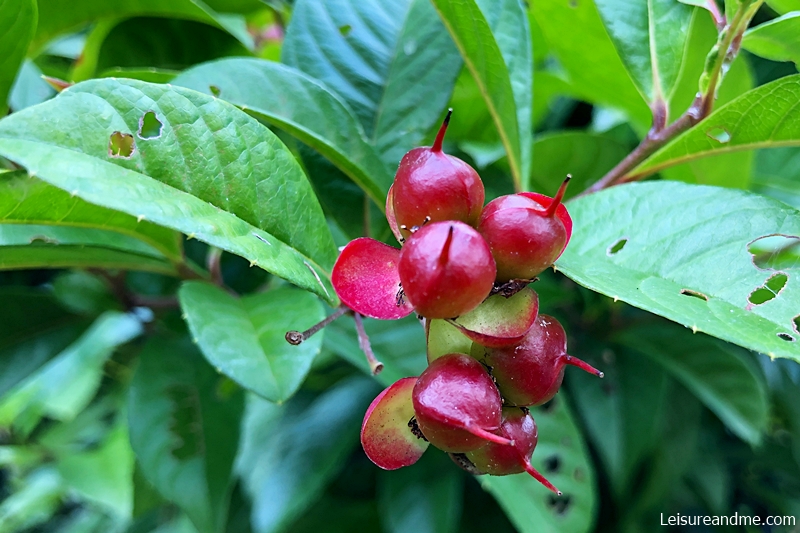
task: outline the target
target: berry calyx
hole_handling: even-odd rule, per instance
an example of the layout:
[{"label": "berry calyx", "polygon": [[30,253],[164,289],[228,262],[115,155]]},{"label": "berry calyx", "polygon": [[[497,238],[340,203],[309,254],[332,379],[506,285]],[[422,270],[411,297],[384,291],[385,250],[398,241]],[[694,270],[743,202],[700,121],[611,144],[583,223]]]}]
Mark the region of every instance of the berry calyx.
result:
[{"label": "berry calyx", "polygon": [[433,361],[417,380],[412,395],[413,407],[419,429],[431,444],[445,452],[462,453],[480,448],[488,441],[504,445],[513,445],[512,441],[495,433],[502,423],[500,394],[491,377],[483,366],[476,359],[464,354],[447,354]]},{"label": "berry calyx", "polygon": [[515,194],[500,197],[488,203],[479,220],[477,229],[489,244],[497,265],[497,282],[504,282],[516,279],[531,279],[553,264],[565,248],[571,235],[572,222],[561,202],[570,178],[567,177],[554,198],[528,193]]},{"label": "berry calyx", "polygon": [[504,446],[493,443],[488,443],[480,449],[466,453],[466,457],[477,471],[487,474],[501,476],[527,472],[546,487],[557,494],[562,495],[548,480],[531,465],[530,460],[538,441],[537,427],[534,420],[526,409],[514,408],[504,408],[500,434],[514,441],[514,446]]},{"label": "berry calyx", "polygon": [[520,406],[532,406],[544,403],[553,398],[561,386],[566,365],[575,366],[603,378],[603,373],[583,361],[567,354],[566,332],[557,320],[547,315],[539,315],[531,328],[519,344],[510,347],[496,348],[486,348],[474,343],[472,355],[486,363],[489,367],[506,404]]},{"label": "berry calyx", "polygon": [[472,311],[488,296],[492,288],[496,272],[495,263],[487,243],[473,228],[461,222],[451,221],[427,224],[411,235],[401,250],[397,268],[405,296],[417,313],[427,318],[453,318]]},{"label": "berry calyx", "polygon": [[418,378],[408,377],[399,380],[380,393],[368,407],[361,428],[361,443],[366,454],[373,463],[386,470],[392,470],[413,464],[419,459],[429,445],[427,441],[413,434],[408,422],[413,418],[412,391]]},{"label": "berry calyx", "polygon": [[[393,208],[391,213],[402,236],[406,238],[411,234],[411,228],[422,226],[426,219],[434,222],[450,220],[460,221],[472,225],[476,224],[481,213],[485,197],[484,187],[478,174],[470,165],[458,158],[444,153],[442,149],[442,144],[452,111],[449,110],[432,146],[414,148],[404,155],[398,167],[393,186]],[[387,208],[387,218],[391,215]]]}]

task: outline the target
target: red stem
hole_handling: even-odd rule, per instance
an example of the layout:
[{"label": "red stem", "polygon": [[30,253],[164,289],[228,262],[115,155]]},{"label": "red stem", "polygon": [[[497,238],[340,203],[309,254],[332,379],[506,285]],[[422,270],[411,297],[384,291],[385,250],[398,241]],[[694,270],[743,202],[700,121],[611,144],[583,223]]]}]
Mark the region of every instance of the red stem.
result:
[{"label": "red stem", "polygon": [[440,265],[444,266],[446,265],[453,237],[454,231],[454,226],[451,225],[449,228],[448,235],[442,249],[439,260]]},{"label": "red stem", "polygon": [[358,334],[359,346],[365,355],[372,374],[375,375],[379,374],[383,369],[384,365],[376,357],[372,350],[368,335],[367,334],[364,327],[361,315],[358,313],[354,313],[354,316],[356,328]]},{"label": "red stem", "polygon": [[533,467],[528,459],[524,457],[520,456],[521,461],[524,468],[527,473],[528,473],[547,488],[561,497],[562,492],[557,489],[540,473]]},{"label": "red stem", "polygon": [[579,359],[569,355],[563,355],[565,364],[568,364],[579,368],[587,372],[595,375],[601,378],[604,377],[604,373],[595,368],[587,363]]},{"label": "red stem", "polygon": [[555,215],[557,208],[561,203],[566,190],[570,180],[572,177],[569,173],[566,178],[562,183],[552,201],[545,211],[544,216],[551,217]]},{"label": "red stem", "polygon": [[466,426],[465,429],[469,432],[488,441],[504,445],[514,446],[514,441],[495,434],[478,427],[472,426]]},{"label": "red stem", "polygon": [[433,145],[431,149],[432,152],[441,152],[443,140],[452,114],[452,108],[449,108],[446,116],[438,132]]}]

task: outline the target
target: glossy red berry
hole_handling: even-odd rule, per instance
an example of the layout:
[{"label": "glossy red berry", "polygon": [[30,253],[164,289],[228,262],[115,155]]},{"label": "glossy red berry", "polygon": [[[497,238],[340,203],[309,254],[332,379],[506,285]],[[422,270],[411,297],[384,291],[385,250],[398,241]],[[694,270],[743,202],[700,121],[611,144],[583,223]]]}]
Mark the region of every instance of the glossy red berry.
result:
[{"label": "glossy red berry", "polygon": [[515,346],[500,348],[485,348],[477,344],[473,345],[473,356],[483,360],[490,369],[504,400],[507,405],[526,406],[539,405],[548,401],[558,392],[562,382],[566,365],[573,365],[602,378],[603,373],[584,362],[567,354],[567,342],[565,330],[555,318],[545,315],[539,315],[531,328],[520,343]]},{"label": "glossy red berry", "polygon": [[442,152],[442,143],[448,125],[451,112],[448,112],[432,147],[419,147],[411,150],[401,159],[392,188],[393,208],[390,213],[387,208],[387,217],[395,216],[395,224],[406,239],[410,234],[410,229],[416,226],[422,226],[426,221],[458,220],[474,226],[477,222],[483,206],[485,195],[483,184],[478,174],[470,165],[458,158]]},{"label": "glossy red berry", "polygon": [[361,429],[361,441],[363,449],[372,462],[383,469],[392,470],[414,464],[428,447],[429,443],[415,435],[408,423],[414,416],[412,401],[412,391],[418,378],[410,377],[399,380],[379,394],[367,409]]},{"label": "glossy red berry", "polygon": [[427,318],[454,318],[475,309],[489,294],[493,286],[496,273],[495,264],[487,244],[477,231],[462,222],[451,221],[427,224],[412,234],[401,249],[398,265],[399,276],[405,296],[417,313]]},{"label": "glossy red berry", "polygon": [[433,361],[419,377],[413,389],[412,400],[418,428],[432,445],[447,452],[462,453],[480,448],[488,441],[510,446],[511,441],[496,434],[502,420],[500,395],[491,377],[481,363],[466,354],[447,354]]},{"label": "glossy red berry", "polygon": [[547,197],[528,193],[503,196],[491,201],[485,208],[480,218],[477,228],[489,245],[497,265],[497,281],[503,282],[515,279],[531,279],[553,264],[563,251],[569,241],[572,225],[566,210],[561,203],[569,178],[562,185],[555,197],[551,199]]},{"label": "glossy red berry", "polygon": [[477,450],[467,453],[466,457],[478,472],[487,474],[501,476],[527,472],[553,492],[561,494],[550,482],[531,465],[530,460],[538,441],[537,427],[529,412],[525,409],[511,407],[503,409],[503,420],[500,430],[501,435],[514,441],[514,446],[506,446],[490,443]]}]

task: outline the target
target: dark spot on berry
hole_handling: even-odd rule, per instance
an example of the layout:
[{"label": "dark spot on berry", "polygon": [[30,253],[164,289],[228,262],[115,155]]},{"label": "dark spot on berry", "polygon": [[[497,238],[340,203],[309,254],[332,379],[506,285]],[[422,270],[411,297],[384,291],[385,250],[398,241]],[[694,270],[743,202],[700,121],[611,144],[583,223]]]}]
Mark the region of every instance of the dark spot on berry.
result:
[{"label": "dark spot on berry", "polygon": [[408,426],[414,436],[427,442],[428,440],[423,434],[418,425],[416,418],[412,416],[408,423]]}]

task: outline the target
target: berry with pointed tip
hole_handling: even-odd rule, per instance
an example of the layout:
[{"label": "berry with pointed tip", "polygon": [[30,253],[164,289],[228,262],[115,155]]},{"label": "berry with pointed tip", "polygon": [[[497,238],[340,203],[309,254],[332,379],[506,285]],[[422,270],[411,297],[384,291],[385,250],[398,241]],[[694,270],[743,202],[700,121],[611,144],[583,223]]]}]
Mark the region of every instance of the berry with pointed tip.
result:
[{"label": "berry with pointed tip", "polygon": [[497,266],[497,281],[503,282],[515,279],[532,279],[554,263],[564,250],[571,236],[572,222],[561,201],[570,177],[563,182],[555,198],[529,193],[525,193],[503,196],[489,202],[483,211],[478,224],[477,229],[489,244]]},{"label": "berry with pointed tip", "polygon": [[503,420],[500,430],[500,434],[514,441],[514,446],[505,446],[489,443],[477,450],[466,453],[466,457],[476,470],[486,474],[501,476],[527,472],[546,487],[557,494],[561,494],[548,480],[531,465],[530,460],[538,441],[537,427],[534,420],[526,409],[514,408],[503,408]]},{"label": "berry with pointed tip", "polygon": [[485,197],[484,187],[478,174],[470,165],[458,158],[444,153],[442,149],[442,144],[452,111],[450,109],[437,135],[433,147],[420,147],[410,150],[401,160],[392,186],[393,208],[390,213],[387,209],[387,217],[395,216],[394,226],[398,227],[402,236],[407,238],[414,226],[422,226],[426,220],[433,221],[458,220],[474,226],[480,216]]},{"label": "berry with pointed tip", "polygon": [[401,250],[397,268],[405,296],[418,314],[428,318],[454,318],[475,309],[489,294],[493,286],[496,272],[494,260],[487,244],[477,231],[462,222],[450,221],[427,224],[419,229],[409,237]]},{"label": "berry with pointed tip", "polygon": [[504,445],[511,445],[512,441],[496,434],[502,420],[502,407],[500,395],[490,375],[478,361],[466,354],[446,354],[433,361],[417,380],[412,395],[413,406],[418,426],[424,436],[434,446],[446,452],[462,453],[480,448],[489,441]]},{"label": "berry with pointed tip", "polygon": [[531,328],[520,343],[515,346],[500,348],[487,348],[474,343],[472,355],[486,364],[490,369],[506,405],[533,406],[542,404],[553,398],[561,386],[566,365],[572,365],[603,378],[603,373],[583,361],[567,354],[566,348],[567,344],[565,331],[557,320],[547,315],[539,315]]}]

